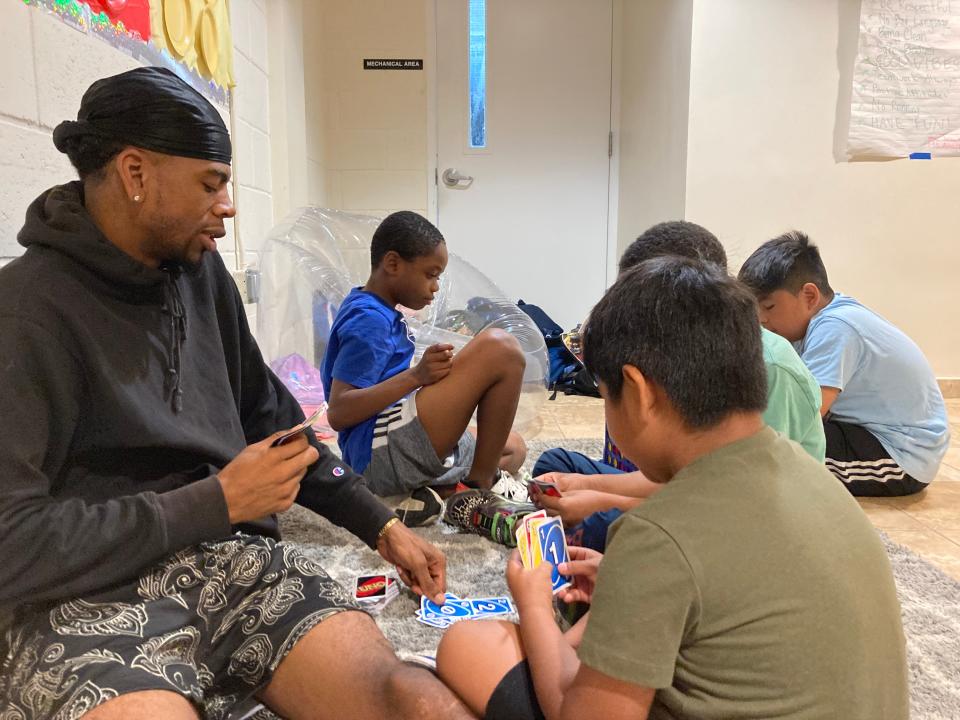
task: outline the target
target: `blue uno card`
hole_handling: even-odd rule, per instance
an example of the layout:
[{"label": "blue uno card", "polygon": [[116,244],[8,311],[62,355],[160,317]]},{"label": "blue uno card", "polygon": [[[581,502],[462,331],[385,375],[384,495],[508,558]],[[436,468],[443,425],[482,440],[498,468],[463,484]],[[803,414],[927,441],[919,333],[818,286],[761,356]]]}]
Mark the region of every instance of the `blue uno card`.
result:
[{"label": "blue uno card", "polygon": [[537,529],[538,538],[542,549],[543,559],[552,565],[551,577],[553,592],[556,593],[571,585],[565,576],[561,575],[557,569],[558,565],[565,562],[570,562],[562,522],[559,518],[552,518],[549,522],[541,524]]},{"label": "blue uno card", "polygon": [[415,614],[418,621],[429,626],[440,629],[446,629],[454,622],[453,619],[447,618],[442,618],[424,617],[418,609]]},{"label": "blue uno card", "polygon": [[494,597],[492,598],[482,598],[469,600],[473,617],[480,617],[510,614],[514,611],[512,603],[508,597]]},{"label": "blue uno card", "polygon": [[441,606],[437,605],[426,597],[421,596],[421,614],[424,619],[434,618],[455,619],[460,619],[469,617],[471,613],[469,602],[462,600],[451,593],[446,593],[446,603]]}]

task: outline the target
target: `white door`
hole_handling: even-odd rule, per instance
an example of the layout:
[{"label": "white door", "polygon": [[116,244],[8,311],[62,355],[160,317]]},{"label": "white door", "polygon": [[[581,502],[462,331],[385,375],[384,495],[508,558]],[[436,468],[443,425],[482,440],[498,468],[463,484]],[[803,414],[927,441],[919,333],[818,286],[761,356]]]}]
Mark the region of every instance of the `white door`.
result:
[{"label": "white door", "polygon": [[[580,322],[605,289],[609,255],[608,238],[611,107],[611,0],[436,0],[437,71],[437,221],[451,251],[463,256],[496,283],[511,298],[539,304],[566,329]],[[482,77],[478,53],[485,52],[485,103],[477,103],[479,92],[471,93],[471,51],[476,90]]]}]

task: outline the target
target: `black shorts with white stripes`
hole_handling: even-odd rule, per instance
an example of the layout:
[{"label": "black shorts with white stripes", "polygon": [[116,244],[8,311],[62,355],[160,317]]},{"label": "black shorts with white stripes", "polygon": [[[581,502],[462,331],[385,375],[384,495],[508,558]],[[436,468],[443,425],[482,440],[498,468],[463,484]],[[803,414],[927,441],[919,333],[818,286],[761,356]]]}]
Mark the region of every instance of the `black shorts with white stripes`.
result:
[{"label": "black shorts with white stripes", "polygon": [[863,427],[830,419],[824,419],[823,423],[826,439],[826,466],[845,486],[853,496],[901,496],[914,494],[926,488],[926,484],[917,480],[905,472],[873,434]]}]

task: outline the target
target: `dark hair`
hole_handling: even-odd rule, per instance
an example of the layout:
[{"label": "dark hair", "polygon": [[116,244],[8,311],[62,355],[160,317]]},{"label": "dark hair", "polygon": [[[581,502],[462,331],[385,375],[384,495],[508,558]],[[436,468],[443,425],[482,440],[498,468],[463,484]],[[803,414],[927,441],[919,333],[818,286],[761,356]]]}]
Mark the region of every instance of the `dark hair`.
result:
[{"label": "dark hair", "polygon": [[624,252],[619,262],[619,271],[623,273],[640,263],[652,258],[667,255],[673,255],[712,262],[718,265],[723,269],[727,270],[727,258],[723,246],[713,233],[695,223],[684,221],[667,221],[654,225],[639,236]]},{"label": "dark hair", "polygon": [[763,244],[748,257],[741,268],[738,275],[740,281],[747,285],[759,298],[782,289],[796,294],[803,285],[809,282],[815,284],[824,296],[831,299],[834,293],[829,283],[827,273],[816,245],[812,243],[807,235],[798,231],[790,231]]},{"label": "dark hair", "polygon": [[592,310],[586,323],[583,341],[585,365],[603,383],[610,399],[619,400],[623,387],[622,367],[631,364],[662,389],[689,428],[710,428],[735,411],[763,411],[766,406],[766,375],[755,298],[745,287],[713,263],[665,255],[644,262],[623,274]]},{"label": "dark hair", "polygon": [[85,181],[89,178],[95,182],[103,180],[105,175],[104,170],[108,162],[128,145],[112,139],[105,138],[92,134],[70,137],[63,141],[63,150],[67,155],[69,160],[78,173],[80,180]]},{"label": "dark hair", "polygon": [[371,267],[376,269],[388,251],[393,251],[406,261],[431,254],[438,245],[446,241],[438,229],[424,217],[411,211],[401,211],[390,214],[382,221],[374,233],[371,244]]}]

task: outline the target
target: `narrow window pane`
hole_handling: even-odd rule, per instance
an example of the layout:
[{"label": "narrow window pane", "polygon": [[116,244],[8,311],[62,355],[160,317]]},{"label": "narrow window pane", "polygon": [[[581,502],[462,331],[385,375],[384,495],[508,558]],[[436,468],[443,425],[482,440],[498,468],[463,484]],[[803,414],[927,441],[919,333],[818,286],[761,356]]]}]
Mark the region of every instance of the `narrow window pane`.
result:
[{"label": "narrow window pane", "polygon": [[469,0],[469,87],[470,109],[470,147],[481,148],[486,146],[485,106],[486,102],[486,45],[485,0]]}]

